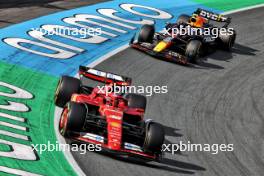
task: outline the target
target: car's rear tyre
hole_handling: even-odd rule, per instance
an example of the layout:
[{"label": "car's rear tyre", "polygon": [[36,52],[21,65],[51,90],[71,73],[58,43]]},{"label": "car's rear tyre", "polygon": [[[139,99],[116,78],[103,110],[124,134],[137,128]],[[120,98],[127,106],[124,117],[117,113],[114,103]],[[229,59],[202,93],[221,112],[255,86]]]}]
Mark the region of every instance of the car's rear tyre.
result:
[{"label": "car's rear tyre", "polygon": [[233,34],[221,34],[220,32],[219,36],[220,44],[221,49],[228,51],[230,51],[232,48],[235,42],[236,36],[236,32],[234,31],[233,30]]},{"label": "car's rear tyre", "polygon": [[85,122],[87,111],[89,110],[85,106],[84,104],[72,102],[69,102],[65,107],[62,113],[60,121],[59,129],[61,134],[65,137],[67,137],[70,131],[73,131],[78,132],[82,131]]},{"label": "car's rear tyre", "polygon": [[189,62],[193,63],[197,62],[197,60],[200,56],[201,52],[202,42],[198,40],[193,40],[189,41],[189,42],[186,47],[185,54],[185,55],[188,59]]},{"label": "car's rear tyre", "polygon": [[164,142],[165,137],[165,133],[162,125],[154,122],[149,122],[149,124],[147,124],[146,131],[146,135],[143,148],[144,148],[144,150],[148,152],[159,153],[161,152],[162,146]]},{"label": "car's rear tyre", "polygon": [[131,94],[127,94],[123,97],[128,101],[128,107],[133,108],[137,108],[145,110],[146,108],[147,101],[146,97],[142,95],[135,94],[129,93]]},{"label": "car's rear tyre", "polygon": [[179,16],[176,22],[179,23],[188,23],[191,17],[192,16],[190,16],[186,14],[183,14]]},{"label": "car's rear tyre", "polygon": [[138,38],[138,42],[143,42],[152,43],[153,41],[155,31],[155,27],[152,25],[151,25],[146,24],[142,26],[139,33]]},{"label": "car's rear tyre", "polygon": [[60,107],[64,107],[66,103],[70,101],[72,94],[77,93],[79,93],[80,89],[80,81],[79,79],[67,76],[62,76],[59,81],[56,91],[54,99],[56,105]]}]

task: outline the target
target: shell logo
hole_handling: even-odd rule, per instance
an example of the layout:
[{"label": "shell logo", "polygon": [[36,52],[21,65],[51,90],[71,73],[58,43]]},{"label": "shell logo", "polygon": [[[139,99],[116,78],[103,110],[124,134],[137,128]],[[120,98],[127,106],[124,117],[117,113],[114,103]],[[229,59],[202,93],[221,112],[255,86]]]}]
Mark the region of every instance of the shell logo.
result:
[{"label": "shell logo", "polygon": [[120,128],[121,126],[121,124],[117,122],[111,122],[111,126],[113,127]]}]

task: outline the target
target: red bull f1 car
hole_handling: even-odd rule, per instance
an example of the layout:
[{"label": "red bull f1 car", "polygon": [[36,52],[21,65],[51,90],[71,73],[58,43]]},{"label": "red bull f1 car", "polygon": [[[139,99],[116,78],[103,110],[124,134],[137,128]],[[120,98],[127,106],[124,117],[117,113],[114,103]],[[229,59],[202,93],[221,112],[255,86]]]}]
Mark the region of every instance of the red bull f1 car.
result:
[{"label": "red bull f1 car", "polygon": [[[131,85],[131,79],[127,77],[105,72],[91,68],[80,66],[79,73],[80,79],[67,76],[62,76],[58,84],[55,96],[55,104],[63,109],[60,120],[59,127],[59,131],[64,137],[90,144],[100,144],[103,149],[109,150],[118,154],[124,154],[130,156],[140,157],[144,159],[153,160],[159,160],[162,155],[161,149],[164,141],[164,130],[162,125],[151,120],[144,120],[144,114],[146,106],[146,97],[141,95],[126,93],[128,94],[118,93],[109,90],[115,83],[115,86],[127,86]],[[105,86],[92,88],[85,84],[83,80],[87,78],[105,83]]]},{"label": "red bull f1 car", "polygon": [[[225,16],[201,9],[197,9],[191,16],[184,14],[180,15],[176,23],[168,23],[163,31],[164,32],[155,32],[155,29],[153,25],[143,25],[137,35],[137,41],[135,41],[136,35],[131,39],[130,44],[131,47],[137,49],[146,53],[153,56],[161,58],[166,60],[175,62],[183,64],[194,63],[202,56],[218,48],[230,51],[234,44],[236,38],[236,34],[233,28],[227,28],[231,22],[231,18]],[[179,31],[183,29],[193,32],[189,33],[181,34]]]}]

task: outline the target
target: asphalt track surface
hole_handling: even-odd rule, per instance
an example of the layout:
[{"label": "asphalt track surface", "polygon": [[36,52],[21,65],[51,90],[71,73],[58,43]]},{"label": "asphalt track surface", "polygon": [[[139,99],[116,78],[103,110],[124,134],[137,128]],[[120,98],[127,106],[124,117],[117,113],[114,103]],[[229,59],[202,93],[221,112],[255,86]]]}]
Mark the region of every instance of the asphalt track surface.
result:
[{"label": "asphalt track surface", "polygon": [[53,0],[15,0],[4,2],[0,0],[0,28],[7,27],[7,26],[21,22],[32,19],[42,16],[47,15],[61,11],[67,10],[80,7],[83,6],[90,5],[98,3],[108,1],[106,0]]},{"label": "asphalt track surface", "polygon": [[236,44],[232,53],[219,51],[204,58],[205,61],[195,66],[187,67],[155,59],[140,52],[130,49],[121,52],[95,67],[96,68],[132,77],[135,85],[168,85],[169,94],[156,94],[148,98],[146,117],[151,118],[163,124],[166,129],[166,143],[190,142],[200,144],[234,144],[234,152],[220,152],[216,155],[206,152],[185,152],[174,154],[166,153],[162,163],[144,163],[137,160],[124,158],[106,154],[100,154],[92,152],[82,155],[77,152],[72,153],[79,165],[87,175],[100,176],[123,175],[130,176],[149,175],[153,176],[170,175],[200,175],[213,176],[218,175],[225,176],[259,176],[264,174],[264,99],[263,95],[264,79],[264,23],[262,19],[264,7],[234,14],[232,23],[238,34]]}]

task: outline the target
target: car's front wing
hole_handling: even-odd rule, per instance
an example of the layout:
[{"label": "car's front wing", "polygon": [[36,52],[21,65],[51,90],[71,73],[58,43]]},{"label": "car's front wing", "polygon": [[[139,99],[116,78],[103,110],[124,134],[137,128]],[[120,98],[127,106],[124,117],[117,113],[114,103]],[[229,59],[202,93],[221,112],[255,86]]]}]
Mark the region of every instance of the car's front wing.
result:
[{"label": "car's front wing", "polygon": [[115,153],[123,155],[127,155],[131,156],[138,157],[150,160],[155,160],[159,159],[159,156],[155,154],[152,154],[146,153],[143,151],[142,151],[141,147],[133,144],[128,143],[124,143],[124,147],[122,149],[118,150],[112,150],[104,141],[104,137],[97,135],[89,133],[76,133],[74,132],[73,136],[72,134],[72,139],[75,140],[87,143],[93,144],[97,144],[101,145],[102,148]]},{"label": "car's front wing", "polygon": [[183,55],[173,51],[168,50],[161,52],[157,52],[153,51],[154,45],[149,43],[142,43],[136,42],[138,43],[130,43],[130,45],[131,47],[144,52],[149,55],[160,58],[164,58],[169,61],[178,63],[183,64],[185,65],[189,63],[188,60],[188,58]]}]

